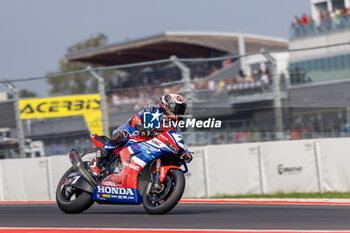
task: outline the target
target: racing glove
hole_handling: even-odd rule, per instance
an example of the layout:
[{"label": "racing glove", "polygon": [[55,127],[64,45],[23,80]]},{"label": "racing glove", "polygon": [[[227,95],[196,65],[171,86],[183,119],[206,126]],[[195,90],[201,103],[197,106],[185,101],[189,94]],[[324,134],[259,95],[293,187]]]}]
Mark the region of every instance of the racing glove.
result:
[{"label": "racing glove", "polygon": [[143,128],[139,130],[140,136],[149,137],[153,136],[152,135],[152,131],[149,129],[147,129]]},{"label": "racing glove", "polygon": [[139,133],[140,136],[149,137],[153,136],[152,135],[152,129],[150,129],[144,128],[142,124],[137,123],[135,126],[135,128]]}]

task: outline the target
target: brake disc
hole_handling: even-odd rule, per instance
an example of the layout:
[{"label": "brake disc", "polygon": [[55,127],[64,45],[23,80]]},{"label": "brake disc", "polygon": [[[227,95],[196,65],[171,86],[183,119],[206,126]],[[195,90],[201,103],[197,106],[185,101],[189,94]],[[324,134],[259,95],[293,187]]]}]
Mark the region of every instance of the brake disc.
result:
[{"label": "brake disc", "polygon": [[150,194],[150,200],[155,202],[163,200],[164,198],[168,196],[169,192],[171,189],[171,184],[172,184],[171,180],[169,176],[166,176],[166,177],[163,183],[162,182],[163,187],[161,191],[159,192],[160,191],[151,190]]}]

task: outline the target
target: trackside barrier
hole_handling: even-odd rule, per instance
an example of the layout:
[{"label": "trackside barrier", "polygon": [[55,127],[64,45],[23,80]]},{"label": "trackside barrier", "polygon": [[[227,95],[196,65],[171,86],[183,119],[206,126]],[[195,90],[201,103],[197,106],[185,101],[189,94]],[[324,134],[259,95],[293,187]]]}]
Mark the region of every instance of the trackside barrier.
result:
[{"label": "trackside barrier", "polygon": [[50,199],[53,200],[55,199],[55,194],[57,186],[58,183],[65,171],[66,171],[72,166],[68,158],[68,155],[64,156],[54,156],[47,158],[49,159],[50,173],[51,174],[49,182],[50,184],[50,189],[49,191],[50,195]]},{"label": "trackside barrier", "polygon": [[190,150],[194,152],[194,156],[193,161],[197,161],[189,164],[188,165],[189,172],[185,175],[186,179],[186,188],[184,194],[184,196],[189,197],[202,197],[207,196],[206,189],[207,191],[206,184],[207,184],[206,180],[205,157],[204,159],[205,153],[205,148],[203,147],[194,147]]},{"label": "trackside barrier", "polygon": [[[349,167],[350,161],[350,138],[342,138],[340,139],[329,139],[282,141],[258,143],[250,143],[230,145],[214,145],[203,147],[194,147],[189,149],[195,152],[194,160],[189,165],[189,172],[186,176],[186,186],[184,197],[210,197],[222,195],[253,194],[283,192],[313,192],[336,191],[350,191],[350,171]],[[55,200],[55,191],[59,180],[65,171],[71,166],[67,155],[40,158],[24,159],[9,159],[0,161],[0,201],[38,201]]]},{"label": "trackside barrier", "polygon": [[258,160],[258,143],[252,143],[250,144],[224,145],[207,146],[207,157],[209,182],[208,183],[209,191],[207,196],[224,195],[222,194],[230,195],[237,194],[260,193],[259,165]]},{"label": "trackside barrier", "polygon": [[29,200],[38,201],[44,200],[42,201],[50,200],[49,189],[49,183],[48,158],[33,158],[31,159],[12,159],[2,160],[0,163],[1,176],[2,180],[0,183],[2,183],[1,191],[3,200],[10,201],[22,200],[26,201]]},{"label": "trackside barrier", "polygon": [[4,190],[5,184],[3,182],[2,174],[2,170],[3,170],[1,166],[2,166],[2,163],[0,163],[0,201],[3,200],[5,200],[4,195]]},{"label": "trackside barrier", "polygon": [[342,138],[340,139],[324,139],[319,141],[322,143],[318,143],[318,153],[320,160],[320,167],[322,191],[326,192],[331,191],[350,191],[350,138]]},{"label": "trackside barrier", "polygon": [[261,165],[263,170],[262,175],[262,181],[265,188],[264,192],[268,193],[285,192],[283,193],[296,192],[317,192],[319,191],[315,157],[314,140],[303,140],[301,141],[279,141],[268,143],[262,143],[260,146],[260,151],[262,158]]}]

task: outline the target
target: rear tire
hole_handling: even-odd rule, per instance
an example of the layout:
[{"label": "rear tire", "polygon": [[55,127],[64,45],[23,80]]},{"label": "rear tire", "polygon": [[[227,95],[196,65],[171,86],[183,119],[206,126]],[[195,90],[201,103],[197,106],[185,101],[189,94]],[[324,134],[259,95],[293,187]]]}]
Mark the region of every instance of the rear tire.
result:
[{"label": "rear tire", "polygon": [[74,194],[71,196],[75,195],[75,199],[71,200],[71,199],[66,197],[63,193],[63,191],[65,187],[64,183],[70,173],[76,172],[72,166],[62,177],[57,187],[56,192],[56,201],[58,206],[63,212],[72,214],[75,213],[80,213],[84,211],[90,207],[94,202],[92,196],[92,194],[79,189],[75,190]]},{"label": "rear tire", "polygon": [[[175,207],[181,198],[184,191],[185,185],[185,178],[183,172],[177,169],[170,169],[163,183],[164,184],[165,184],[167,179],[171,181],[171,186],[169,191],[166,195],[162,200],[157,202],[152,200],[151,194],[147,192],[148,188],[145,188],[143,195],[143,205],[145,210],[150,214],[164,214],[168,212]],[[163,188],[166,189],[167,187]]]}]

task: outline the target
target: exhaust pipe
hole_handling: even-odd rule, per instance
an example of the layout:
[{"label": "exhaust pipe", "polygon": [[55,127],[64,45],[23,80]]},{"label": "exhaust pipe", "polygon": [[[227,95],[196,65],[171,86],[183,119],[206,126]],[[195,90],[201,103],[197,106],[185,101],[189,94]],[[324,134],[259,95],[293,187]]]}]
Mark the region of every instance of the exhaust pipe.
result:
[{"label": "exhaust pipe", "polygon": [[85,165],[80,156],[78,151],[76,149],[72,149],[69,155],[69,158],[75,170],[84,178],[95,188],[96,187],[98,183],[86,169]]}]

